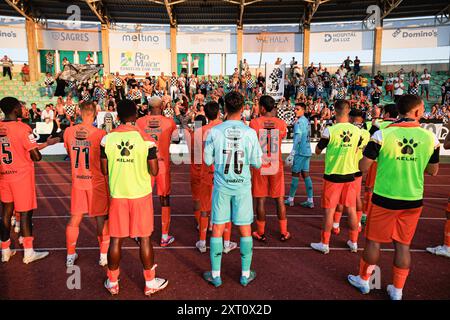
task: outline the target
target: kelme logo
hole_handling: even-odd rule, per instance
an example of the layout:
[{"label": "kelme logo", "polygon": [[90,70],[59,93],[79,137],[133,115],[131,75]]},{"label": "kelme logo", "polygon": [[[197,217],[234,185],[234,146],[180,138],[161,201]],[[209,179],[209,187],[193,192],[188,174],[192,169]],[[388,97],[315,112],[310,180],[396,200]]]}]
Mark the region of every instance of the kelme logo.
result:
[{"label": "kelme logo", "polygon": [[403,140],[398,142],[398,145],[401,149],[401,153],[405,155],[413,155],[416,147],[418,146],[418,143],[415,142],[413,138],[409,140],[405,138],[403,138]]},{"label": "kelme logo", "polygon": [[352,135],[353,134],[349,131],[343,131],[343,132],[340,136],[342,139],[344,143],[346,143],[350,142]]},{"label": "kelme logo", "polygon": [[130,149],[131,151],[134,147],[134,145],[130,145],[128,141],[124,143],[122,140],[121,144],[117,145],[118,149],[121,150],[121,156],[123,156],[127,157],[131,155]]}]

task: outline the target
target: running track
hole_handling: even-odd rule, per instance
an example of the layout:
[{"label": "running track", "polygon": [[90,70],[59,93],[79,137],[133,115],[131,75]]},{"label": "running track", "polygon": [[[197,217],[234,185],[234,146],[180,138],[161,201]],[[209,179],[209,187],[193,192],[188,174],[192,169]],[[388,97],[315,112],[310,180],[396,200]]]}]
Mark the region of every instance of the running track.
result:
[{"label": "running track", "polygon": [[[345,217],[341,223],[341,235],[331,237],[331,253],[325,255],[312,251],[308,243],[319,241],[322,212],[319,208],[323,167],[322,161],[313,161],[311,165],[316,205],[316,209],[288,208],[289,229],[294,238],[282,244],[278,239],[278,225],[272,200],[267,202],[267,227],[268,244],[255,243],[252,268],[257,271],[257,280],[246,288],[239,286],[240,266],[240,257],[238,249],[224,256],[222,262],[222,287],[216,289],[204,282],[201,277],[202,272],[209,269],[209,254],[201,254],[194,247],[197,237],[192,209],[188,166],[172,166],[172,213],[171,232],[177,239],[171,247],[162,249],[158,244],[160,233],[160,203],[155,197],[155,232],[153,236],[158,275],[169,279],[169,287],[150,299],[220,299],[224,300],[259,299],[386,299],[385,288],[392,278],[391,266],[393,258],[392,245],[385,245],[379,265],[382,273],[382,290],[373,290],[369,296],[363,296],[347,284],[346,278],[348,273],[357,273],[360,253],[352,254],[346,249],[347,233]],[[35,247],[51,251],[48,258],[26,266],[21,262],[22,252],[13,257],[9,263],[0,265],[0,299],[146,299],[142,292],[143,280],[137,247],[134,241],[126,240],[121,265],[121,291],[118,297],[112,298],[103,287],[106,272],[97,264],[98,248],[93,221],[86,217],[81,225],[77,251],[79,255],[77,264],[81,269],[81,290],[68,290],[66,284],[68,275],[65,266],[65,228],[70,212],[70,175],[68,162],[43,162],[36,165],[38,207],[34,215]],[[450,187],[450,165],[442,164],[438,177],[425,177],[425,207],[412,246],[412,268],[404,293],[404,299],[450,299],[450,259],[434,256],[423,251],[427,246],[442,244],[445,219],[444,212]],[[305,197],[304,186],[300,182],[297,203]],[[237,230],[233,230],[232,240],[238,241]],[[291,177],[286,173],[286,187],[288,189]],[[360,235],[359,246],[364,248],[364,238]],[[13,235],[13,241],[18,248],[17,236]]]}]

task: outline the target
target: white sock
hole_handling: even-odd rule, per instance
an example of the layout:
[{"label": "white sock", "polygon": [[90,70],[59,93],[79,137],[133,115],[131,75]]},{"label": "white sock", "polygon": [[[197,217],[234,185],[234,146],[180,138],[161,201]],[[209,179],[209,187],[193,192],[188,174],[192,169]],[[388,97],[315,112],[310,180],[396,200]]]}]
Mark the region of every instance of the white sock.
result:
[{"label": "white sock", "polygon": [[112,287],[117,285],[119,283],[117,282],[113,282],[109,281],[109,286]]},{"label": "white sock", "polygon": [[313,203],[313,201],[314,203],[313,198],[309,198],[308,196],[307,200],[308,202]]},{"label": "white sock", "polygon": [[220,277],[220,270],[218,271],[212,271],[212,276],[213,278]]},{"label": "white sock", "polygon": [[224,247],[229,247],[230,245],[230,240],[225,240],[224,243]]},{"label": "white sock", "polygon": [[154,287],[156,285],[155,278],[149,281],[145,281],[146,286],[152,288],[150,287]]},{"label": "white sock", "polygon": [[28,248],[30,249],[24,249],[24,254],[25,256],[29,256],[33,254],[34,250],[33,248]]},{"label": "white sock", "polygon": [[102,258],[107,258],[107,253],[101,253],[100,256],[100,258],[104,259]]},{"label": "white sock", "polygon": [[162,238],[163,240],[167,240],[168,238],[168,234],[162,234]]},{"label": "white sock", "polygon": [[338,223],[333,223],[333,228],[339,228],[340,224]]},{"label": "white sock", "polygon": [[248,277],[246,278],[250,277],[250,270],[246,271],[242,271],[242,276],[244,277]]},{"label": "white sock", "polygon": [[206,240],[200,240],[199,242],[201,246],[206,246]]},{"label": "white sock", "polygon": [[289,202],[293,202],[294,201],[294,197],[290,197],[289,195],[288,200]]}]

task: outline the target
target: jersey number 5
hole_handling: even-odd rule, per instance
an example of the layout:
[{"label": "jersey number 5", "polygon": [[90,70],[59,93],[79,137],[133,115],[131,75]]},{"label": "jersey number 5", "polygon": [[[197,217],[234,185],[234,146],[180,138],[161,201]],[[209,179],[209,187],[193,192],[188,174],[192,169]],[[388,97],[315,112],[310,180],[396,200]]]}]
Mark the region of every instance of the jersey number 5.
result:
[{"label": "jersey number 5", "polygon": [[6,148],[8,148],[10,147],[10,143],[3,143],[2,146],[1,150],[3,155],[2,158],[3,163],[8,165],[12,163],[13,159],[12,160],[12,155],[11,151]]},{"label": "jersey number 5", "polygon": [[234,154],[234,171],[237,175],[242,173],[243,165],[243,161],[241,160],[244,156],[244,152],[241,150],[237,150],[233,152],[232,150],[223,150],[223,154],[226,155],[226,160],[224,170],[224,174],[228,174],[229,172],[230,167],[231,163],[231,160]]},{"label": "jersey number 5", "polygon": [[78,168],[79,166],[79,161],[80,153],[84,153],[85,155],[85,168],[88,169],[90,168],[89,159],[89,148],[87,147],[81,149],[80,147],[75,147],[71,148],[75,151],[76,151],[75,168]]}]

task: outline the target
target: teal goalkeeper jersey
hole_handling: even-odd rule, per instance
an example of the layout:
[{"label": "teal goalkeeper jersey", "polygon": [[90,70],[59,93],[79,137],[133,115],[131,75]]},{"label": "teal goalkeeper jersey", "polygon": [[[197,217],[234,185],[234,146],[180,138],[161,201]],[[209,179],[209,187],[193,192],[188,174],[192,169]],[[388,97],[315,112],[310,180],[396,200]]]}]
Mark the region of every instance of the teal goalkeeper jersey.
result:
[{"label": "teal goalkeeper jersey", "polygon": [[293,147],[295,151],[295,156],[302,156],[311,157],[310,133],[311,129],[310,123],[308,119],[304,116],[302,116],[295,122],[294,127],[294,136]]},{"label": "teal goalkeeper jersey", "polygon": [[212,128],[209,133],[205,142],[204,157],[205,162],[208,166],[214,164],[214,185],[215,191],[222,192],[229,195],[236,195],[240,194],[244,191],[251,189],[251,177],[250,166],[257,168],[261,168],[262,151],[255,131],[244,124],[243,122],[234,120],[229,120]]}]

